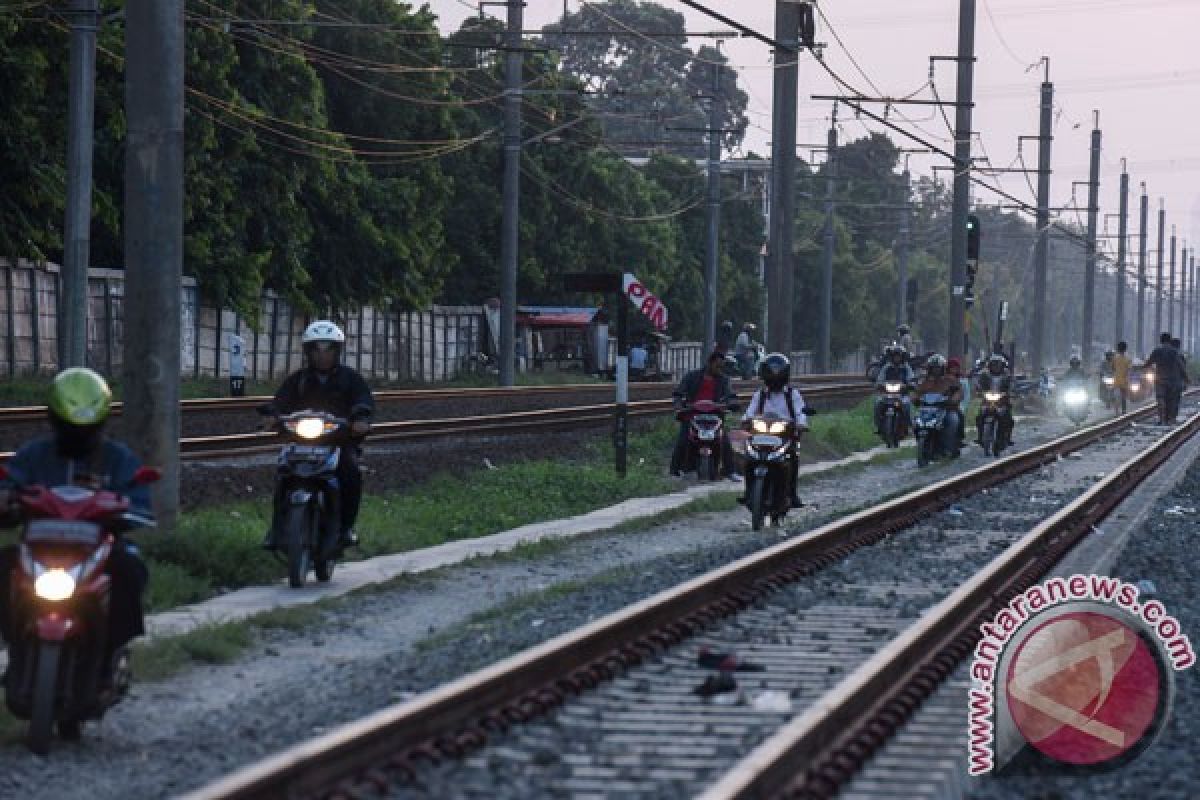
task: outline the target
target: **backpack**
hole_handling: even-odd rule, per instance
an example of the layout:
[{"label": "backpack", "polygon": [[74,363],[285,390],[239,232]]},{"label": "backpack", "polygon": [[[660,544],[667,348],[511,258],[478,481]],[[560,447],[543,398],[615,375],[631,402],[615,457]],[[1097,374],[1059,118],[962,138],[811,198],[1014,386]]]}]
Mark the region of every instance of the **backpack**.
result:
[{"label": "backpack", "polygon": [[[795,411],[793,399],[794,388],[789,385],[784,386],[785,399],[791,421],[796,421],[797,417]],[[758,411],[757,414],[761,416],[765,408],[765,404],[769,390],[765,391],[760,388],[759,393]]]}]

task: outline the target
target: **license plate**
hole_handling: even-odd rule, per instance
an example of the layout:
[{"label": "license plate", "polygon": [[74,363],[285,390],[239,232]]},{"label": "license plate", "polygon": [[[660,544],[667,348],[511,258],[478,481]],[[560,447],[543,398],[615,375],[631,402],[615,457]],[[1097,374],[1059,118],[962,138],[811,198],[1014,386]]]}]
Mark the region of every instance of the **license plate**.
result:
[{"label": "license plate", "polygon": [[328,457],[330,453],[330,448],[321,446],[293,445],[290,451],[291,455],[298,457],[313,459],[324,459]]},{"label": "license plate", "polygon": [[783,445],[783,441],[781,437],[770,435],[756,435],[751,438],[751,445],[757,447],[772,447],[777,448]]}]

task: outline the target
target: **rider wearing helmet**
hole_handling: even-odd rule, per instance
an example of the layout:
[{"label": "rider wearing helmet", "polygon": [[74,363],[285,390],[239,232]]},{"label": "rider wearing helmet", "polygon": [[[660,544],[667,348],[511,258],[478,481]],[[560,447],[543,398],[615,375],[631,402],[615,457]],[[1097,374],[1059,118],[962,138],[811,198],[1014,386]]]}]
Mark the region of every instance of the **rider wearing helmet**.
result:
[{"label": "rider wearing helmet", "polygon": [[[985,370],[978,376],[977,383],[978,394],[982,396],[985,392],[999,392],[1005,395],[1010,395],[1012,388],[1008,360],[1001,354],[990,355],[987,361]],[[1006,401],[1001,407],[998,430],[999,441],[1003,443],[1011,443],[1011,434],[1014,423],[1010,403]],[[982,413],[977,413],[975,422],[977,430],[977,443],[982,442]]]},{"label": "rider wearing helmet", "polygon": [[1072,356],[1069,362],[1069,368],[1064,374],[1061,382],[1065,384],[1074,383],[1086,383],[1088,379],[1088,374],[1082,367],[1081,359],[1077,356]]},{"label": "rider wearing helmet", "polygon": [[742,332],[738,335],[735,347],[735,352],[742,379],[750,379],[753,375],[757,344],[753,338],[756,332],[756,326],[752,323],[748,322],[743,325]]},{"label": "rider wearing helmet", "polygon": [[[705,368],[691,371],[685,375],[673,392],[673,403],[677,413],[701,401],[708,401],[719,404],[726,404],[737,399],[729,377],[723,372],[724,352],[718,349],[710,352]],[[689,420],[681,418],[678,436],[671,456],[670,473],[673,477],[681,477],[688,450],[688,438]],[[720,461],[724,475],[731,480],[737,480],[731,444],[726,431],[722,436]]]},{"label": "rider wearing helmet", "polygon": [[943,450],[952,455],[958,454],[959,432],[962,427],[962,416],[959,407],[962,389],[959,379],[948,374],[948,362],[944,356],[935,353],[926,360],[926,375],[917,388],[916,393],[918,398],[928,394],[940,394],[946,398],[946,425],[943,431]]},{"label": "rider wearing helmet", "polygon": [[734,346],[734,323],[728,319],[721,323],[717,336],[716,347],[726,353],[730,352]]},{"label": "rider wearing helmet", "polygon": [[[759,375],[764,385],[756,390],[746,408],[743,418],[744,423],[755,417],[773,413],[784,419],[792,422],[798,434],[807,429],[807,410],[802,396],[798,389],[789,385],[790,377],[790,360],[781,353],[771,353],[763,361],[759,368]],[[800,508],[804,505],[797,493],[798,459],[793,457],[790,462],[790,473],[789,480],[792,508]]]},{"label": "rider wearing helmet", "polygon": [[[353,529],[361,503],[362,479],[357,460],[359,445],[370,429],[370,420],[374,407],[371,391],[359,372],[339,362],[346,337],[337,325],[327,320],[319,320],[308,325],[303,334],[302,340],[306,366],[286,378],[266,411],[277,416],[304,410],[322,411],[349,420],[351,427],[349,444],[343,448],[336,473],[341,489],[341,543],[343,547],[358,545],[358,540]],[[275,495],[273,523],[263,542],[265,548],[274,549],[276,524],[281,517],[284,499],[282,495],[283,484],[279,484]]]},{"label": "rider wearing helmet", "polygon": [[896,334],[896,343],[905,349],[905,352],[912,353],[914,346],[914,341],[910,331],[910,327],[906,324],[901,324],[897,327]]},{"label": "rider wearing helmet", "polygon": [[[2,483],[3,507],[11,512],[12,488],[27,485],[54,487],[72,485],[96,490],[106,489],[130,498],[131,510],[149,518],[151,505],[149,488],[132,482],[141,462],[127,446],[104,436],[103,430],[111,409],[111,392],[105,380],[93,370],[77,367],[64,370],[54,378],[47,401],[48,415],[53,433],[23,445],[6,465],[8,476]],[[111,581],[107,650],[103,663],[105,682],[111,679],[115,655],[131,640],[144,632],[142,598],[149,574],[135,544],[118,536],[106,565]],[[15,545],[0,549],[0,632],[7,641],[12,635],[9,605],[11,575],[17,552]],[[3,522],[15,524],[18,520],[9,512]]]},{"label": "rider wearing helmet", "polygon": [[915,375],[908,361],[908,353],[902,345],[894,344],[886,348],[884,352],[885,360],[877,375],[876,383],[877,395],[874,407],[874,421],[877,435],[882,433],[882,394],[887,384],[902,383],[902,396],[904,423],[906,430],[910,422],[910,402],[908,393],[915,383]]}]

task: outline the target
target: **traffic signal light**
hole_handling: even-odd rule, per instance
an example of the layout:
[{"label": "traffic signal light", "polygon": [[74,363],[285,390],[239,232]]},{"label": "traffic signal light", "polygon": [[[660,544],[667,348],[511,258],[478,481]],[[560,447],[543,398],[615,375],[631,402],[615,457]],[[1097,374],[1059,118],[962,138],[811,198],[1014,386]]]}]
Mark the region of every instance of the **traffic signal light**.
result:
[{"label": "traffic signal light", "polygon": [[980,222],[978,217],[974,215],[969,215],[967,222],[967,258],[970,260],[978,260],[980,252]]}]

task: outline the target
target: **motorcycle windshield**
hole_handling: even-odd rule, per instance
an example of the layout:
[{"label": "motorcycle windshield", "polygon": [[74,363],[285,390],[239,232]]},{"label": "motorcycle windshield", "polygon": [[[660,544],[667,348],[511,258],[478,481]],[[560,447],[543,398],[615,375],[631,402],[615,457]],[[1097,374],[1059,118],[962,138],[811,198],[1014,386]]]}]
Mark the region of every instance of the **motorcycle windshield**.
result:
[{"label": "motorcycle windshield", "polygon": [[922,396],[922,405],[932,406],[939,405],[945,402],[945,396],[939,393],[927,393]]}]

